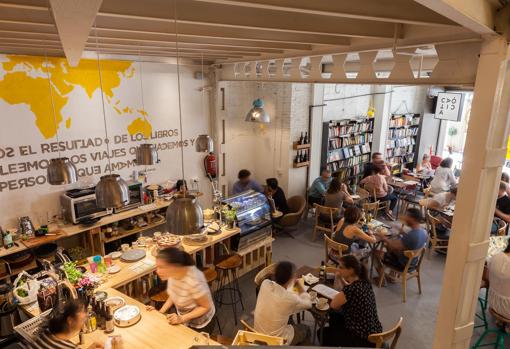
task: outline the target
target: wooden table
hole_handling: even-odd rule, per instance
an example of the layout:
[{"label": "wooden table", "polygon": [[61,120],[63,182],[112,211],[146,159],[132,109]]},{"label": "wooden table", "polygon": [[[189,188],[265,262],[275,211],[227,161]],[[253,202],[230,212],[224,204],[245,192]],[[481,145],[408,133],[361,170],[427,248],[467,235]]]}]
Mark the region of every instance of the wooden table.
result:
[{"label": "wooden table", "polygon": [[[194,345],[205,345],[204,337],[196,331],[183,325],[170,325],[167,320],[166,316],[154,310],[150,311],[145,310],[145,305],[131,298],[112,288],[105,289],[109,296],[118,296],[123,297],[127,304],[136,305],[141,311],[141,320],[135,325],[125,328],[115,327],[114,332],[108,335],[121,335],[122,337],[125,349],[139,349],[143,348],[160,349],[165,349],[169,348],[176,349],[186,349]],[[86,348],[94,342],[104,343],[108,336],[102,330],[97,330],[84,336],[84,343],[79,347]],[[209,345],[220,345],[216,341],[209,340]]]}]

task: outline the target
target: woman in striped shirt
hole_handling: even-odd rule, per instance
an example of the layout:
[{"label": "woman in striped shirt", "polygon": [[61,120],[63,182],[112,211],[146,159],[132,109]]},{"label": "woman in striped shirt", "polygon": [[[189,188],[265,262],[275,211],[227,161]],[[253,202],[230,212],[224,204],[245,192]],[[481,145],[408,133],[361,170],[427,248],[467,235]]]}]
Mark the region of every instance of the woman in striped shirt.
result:
[{"label": "woman in striped shirt", "polygon": [[[172,313],[167,316],[169,323],[173,325],[184,324],[188,326],[201,331],[210,333],[214,328],[214,322],[211,321],[215,313],[215,309],[210,290],[206,280],[202,272],[196,268],[193,258],[187,253],[176,248],[167,248],[160,251],[156,259],[157,273],[160,278],[168,281],[167,292],[169,297],[159,311],[164,314],[174,305],[177,313]],[[154,308],[148,307],[149,310]]]},{"label": "woman in striped shirt", "polygon": [[[71,300],[62,305],[60,305],[52,314],[48,321],[44,330],[30,346],[33,349],[79,349],[79,347],[70,340],[75,337],[76,337],[87,319],[87,313],[83,302],[76,300]],[[103,345],[98,343],[94,343],[87,349],[102,349]]]}]

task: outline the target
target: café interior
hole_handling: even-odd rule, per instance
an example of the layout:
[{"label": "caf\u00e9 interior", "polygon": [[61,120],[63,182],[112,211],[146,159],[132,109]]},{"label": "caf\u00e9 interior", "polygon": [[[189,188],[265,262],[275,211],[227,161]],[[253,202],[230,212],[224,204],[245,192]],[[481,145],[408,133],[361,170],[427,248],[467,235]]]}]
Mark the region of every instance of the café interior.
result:
[{"label": "caf\u00e9 interior", "polygon": [[505,0],[338,0],[0,0],[0,348],[21,348],[184,348],[256,346],[447,349],[491,347],[510,348],[510,150],[509,143],[510,107],[510,2]]}]

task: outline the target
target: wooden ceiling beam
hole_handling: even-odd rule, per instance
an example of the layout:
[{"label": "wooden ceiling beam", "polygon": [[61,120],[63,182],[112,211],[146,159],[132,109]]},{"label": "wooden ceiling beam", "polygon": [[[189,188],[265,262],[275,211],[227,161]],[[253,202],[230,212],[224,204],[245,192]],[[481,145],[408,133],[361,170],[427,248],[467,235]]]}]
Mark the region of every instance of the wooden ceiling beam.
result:
[{"label": "wooden ceiling beam", "polygon": [[439,26],[446,26],[459,25],[454,22],[429,9],[411,1],[405,0],[359,0],[353,1],[309,0],[194,0],[194,1],[251,8],[271,10],[284,11],[291,13],[300,13],[334,17],[358,19],[396,23]]},{"label": "wooden ceiling beam", "polygon": [[[170,47],[157,47],[129,45],[109,44],[98,44],[96,47],[96,43],[87,43],[85,47],[89,50],[93,50],[99,47],[99,51],[106,49],[114,49],[116,48],[129,50],[139,52],[144,52],[154,50],[154,51],[177,52],[176,48]],[[209,53],[210,54],[231,54],[237,56],[257,57],[262,54],[255,52],[243,52],[231,50],[211,50],[203,49],[185,48],[179,47],[178,51],[184,53],[195,53],[198,55]]]}]

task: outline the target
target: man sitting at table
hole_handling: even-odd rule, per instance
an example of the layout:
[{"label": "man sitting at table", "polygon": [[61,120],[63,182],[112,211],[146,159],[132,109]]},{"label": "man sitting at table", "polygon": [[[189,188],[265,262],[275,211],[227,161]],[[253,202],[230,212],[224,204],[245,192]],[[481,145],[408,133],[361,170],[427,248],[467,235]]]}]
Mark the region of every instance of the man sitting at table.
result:
[{"label": "man sitting at table", "polygon": [[308,342],[310,334],[310,329],[305,324],[288,324],[289,317],[294,314],[310,308],[312,304],[310,295],[304,290],[303,285],[296,279],[294,263],[286,261],[281,261],[276,267],[274,275],[274,281],[267,279],[262,282],[258,296],[254,314],[254,327],[256,331],[268,335],[281,337],[286,340],[287,345],[296,345]]},{"label": "man sitting at table", "polygon": [[428,198],[420,200],[420,205],[424,206],[431,209],[438,210],[442,210],[455,203],[455,199],[456,201],[457,187],[452,187],[449,191],[436,194],[431,198]]},{"label": "man sitting at table", "polygon": [[308,203],[312,206],[315,202],[320,205],[323,203],[324,195],[328,189],[330,184],[332,180],[331,176],[331,172],[326,168],[321,168],[320,177],[316,178],[309,189]]},{"label": "man sitting at table", "polygon": [[[404,269],[409,259],[402,253],[407,250],[415,250],[424,247],[428,241],[428,233],[421,227],[420,223],[422,220],[421,210],[414,208],[409,208],[401,218],[403,225],[397,238],[388,238],[382,231],[378,232],[380,238],[386,248],[387,252],[379,251],[375,251],[374,256],[375,256],[376,266],[380,278],[384,277],[384,265],[388,265],[400,270]],[[404,225],[411,229],[407,232],[404,231]],[[417,261],[417,257],[412,263],[412,266],[416,265]]]},{"label": "man sitting at table", "polygon": [[374,152],[372,155],[372,161],[365,164],[363,172],[363,178],[373,175],[375,166],[379,165],[379,166],[383,167],[383,172],[382,174],[386,177],[392,176],[391,175],[390,171],[383,158],[382,154],[378,152]]},{"label": "man sitting at table", "polygon": [[235,182],[233,186],[233,194],[236,194],[250,190],[253,190],[263,194],[263,190],[264,191],[261,185],[256,181],[251,178],[251,172],[245,169],[241,169],[238,174],[238,181]]},{"label": "man sitting at table", "polygon": [[275,178],[267,178],[266,181],[266,189],[265,193],[267,197],[272,199],[274,203],[274,209],[281,212],[285,214],[289,212],[289,209],[284,191],[280,186],[279,188],[278,180]]},{"label": "man sitting at table", "polygon": [[495,216],[503,220],[508,223],[510,222],[510,198],[507,194],[507,186],[508,186],[505,182],[501,181],[499,187],[497,202],[496,203]]}]

